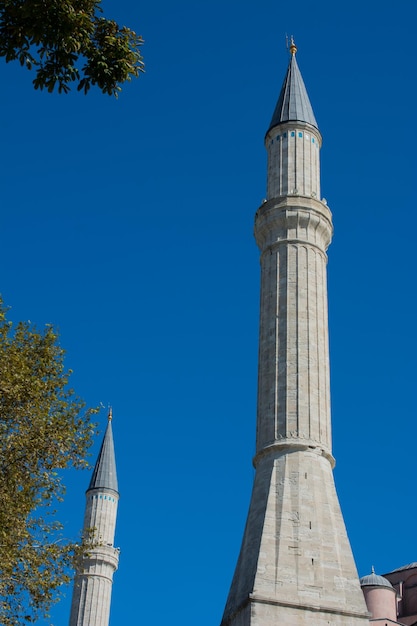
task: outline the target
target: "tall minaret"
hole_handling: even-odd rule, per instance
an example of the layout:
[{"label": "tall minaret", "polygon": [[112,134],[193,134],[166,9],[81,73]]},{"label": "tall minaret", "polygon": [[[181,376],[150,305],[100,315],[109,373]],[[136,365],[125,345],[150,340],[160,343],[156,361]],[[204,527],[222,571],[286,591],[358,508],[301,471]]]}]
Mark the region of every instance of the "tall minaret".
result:
[{"label": "tall minaret", "polygon": [[332,468],[329,378],[326,254],[332,235],[331,213],[325,201],[320,200],[320,166],[319,153],[322,140],[296,60],[296,45],[291,40],[289,66],[265,141],[268,157],[267,199],[257,211],[255,219],[255,237],[261,253],[261,283],[257,439],[254,463],[256,470],[252,496],[240,554],[223,616],[222,626],[289,626],[310,624],[314,626],[364,626],[369,620],[335,488]]},{"label": "tall minaret", "polygon": [[112,429],[112,413],[110,410],[106,431],[86,496],[86,507],[84,521],[84,532],[87,537],[92,530],[92,547],[88,551],[88,555],[83,558],[75,578],[70,619],[70,626],[108,626],[109,622],[113,575],[118,566],[119,556],[119,550],[114,547],[114,540],[118,501],[119,497],[116,470],[114,447]]}]

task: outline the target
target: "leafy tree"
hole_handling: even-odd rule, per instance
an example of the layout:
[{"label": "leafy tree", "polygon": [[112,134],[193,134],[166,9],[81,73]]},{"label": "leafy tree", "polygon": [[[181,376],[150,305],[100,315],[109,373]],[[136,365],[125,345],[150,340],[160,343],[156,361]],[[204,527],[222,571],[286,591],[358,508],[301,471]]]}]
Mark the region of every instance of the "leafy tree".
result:
[{"label": "leafy tree", "polygon": [[69,84],[78,80],[78,89],[87,93],[91,85],[95,85],[104,93],[117,96],[121,84],[142,72],[144,68],[142,58],[139,49],[143,42],[142,38],[127,27],[120,27],[115,21],[107,19],[102,15],[100,0],[0,0],[0,54],[7,62],[17,60],[29,69],[34,69],[36,73],[33,83],[36,89],[46,89],[51,93],[57,85],[58,93],[70,91]]},{"label": "leafy tree", "polygon": [[63,362],[64,352],[57,342],[57,334],[50,325],[41,333],[29,323],[18,323],[15,327],[6,319],[6,309],[0,299],[0,623],[5,626],[15,626],[34,622],[37,618],[46,616],[51,605],[56,599],[59,586],[69,581],[73,562],[82,548],[61,538],[61,524],[55,520],[55,506],[62,498],[65,490],[59,470],[69,467],[84,468],[87,464],[85,457],[94,435],[95,425],[91,422],[92,410],[85,410],[84,405],[67,385],[70,372],[65,371]]}]

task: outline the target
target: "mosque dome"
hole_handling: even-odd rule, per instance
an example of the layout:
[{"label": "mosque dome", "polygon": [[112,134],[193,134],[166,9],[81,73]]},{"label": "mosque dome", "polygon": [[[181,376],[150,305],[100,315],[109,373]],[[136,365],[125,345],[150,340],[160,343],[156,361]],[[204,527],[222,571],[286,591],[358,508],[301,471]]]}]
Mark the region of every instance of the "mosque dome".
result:
[{"label": "mosque dome", "polygon": [[367,586],[386,587],[393,589],[392,585],[387,579],[382,576],[376,574],[373,567],[371,574],[365,576],[360,579],[360,586],[363,587]]}]

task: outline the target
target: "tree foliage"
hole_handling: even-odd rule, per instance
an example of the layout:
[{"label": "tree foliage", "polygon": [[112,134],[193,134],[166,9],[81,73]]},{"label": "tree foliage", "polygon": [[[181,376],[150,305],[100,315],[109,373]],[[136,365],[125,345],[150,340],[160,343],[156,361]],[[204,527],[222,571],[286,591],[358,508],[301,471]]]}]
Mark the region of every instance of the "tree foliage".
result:
[{"label": "tree foliage", "polygon": [[95,426],[91,421],[93,411],[84,409],[84,405],[67,385],[70,372],[65,371],[63,359],[64,352],[57,342],[57,333],[49,326],[41,333],[28,323],[19,323],[14,327],[6,318],[6,309],[0,300],[0,623],[5,626],[15,626],[34,622],[39,617],[46,616],[51,603],[55,601],[58,588],[70,578],[70,568],[80,549],[73,543],[63,540],[61,526],[55,519],[55,507],[65,492],[60,470],[69,467],[84,468],[87,464],[85,457],[94,435]]},{"label": "tree foliage", "polygon": [[36,74],[33,83],[36,89],[46,89],[51,92],[57,87],[59,93],[68,92],[73,81],[78,81],[78,89],[87,93],[91,86],[95,85],[104,93],[115,96],[120,90],[120,85],[143,71],[143,62],[139,49],[144,40],[128,27],[120,27],[115,21],[107,19],[102,15],[100,0],[0,0],[0,56],[4,57],[6,62],[18,60],[21,65],[34,70]]}]

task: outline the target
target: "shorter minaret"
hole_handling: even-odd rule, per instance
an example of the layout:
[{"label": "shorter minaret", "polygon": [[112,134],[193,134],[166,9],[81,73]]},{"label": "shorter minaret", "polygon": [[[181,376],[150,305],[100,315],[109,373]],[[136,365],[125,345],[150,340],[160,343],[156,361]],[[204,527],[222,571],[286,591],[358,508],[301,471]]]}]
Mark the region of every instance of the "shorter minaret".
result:
[{"label": "shorter minaret", "polygon": [[113,575],[118,566],[119,556],[119,550],[114,547],[114,539],[119,496],[112,429],[112,413],[110,409],[107,427],[86,496],[86,506],[83,529],[88,541],[91,534],[91,547],[82,559],[75,578],[70,619],[70,626],[108,626],[109,622]]}]

